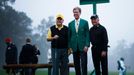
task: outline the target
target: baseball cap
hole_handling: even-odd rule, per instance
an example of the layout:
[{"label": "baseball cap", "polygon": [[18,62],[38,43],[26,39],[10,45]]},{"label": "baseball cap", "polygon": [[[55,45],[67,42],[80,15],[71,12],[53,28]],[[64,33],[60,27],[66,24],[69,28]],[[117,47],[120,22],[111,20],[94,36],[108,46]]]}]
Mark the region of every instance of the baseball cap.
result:
[{"label": "baseball cap", "polygon": [[93,14],[90,18],[91,19],[95,19],[99,18],[97,14]]},{"label": "baseball cap", "polygon": [[63,18],[65,17],[61,14],[57,14],[56,19],[59,18],[65,19]]},{"label": "baseball cap", "polygon": [[5,42],[9,43],[10,42],[13,40],[10,38],[5,38]]}]

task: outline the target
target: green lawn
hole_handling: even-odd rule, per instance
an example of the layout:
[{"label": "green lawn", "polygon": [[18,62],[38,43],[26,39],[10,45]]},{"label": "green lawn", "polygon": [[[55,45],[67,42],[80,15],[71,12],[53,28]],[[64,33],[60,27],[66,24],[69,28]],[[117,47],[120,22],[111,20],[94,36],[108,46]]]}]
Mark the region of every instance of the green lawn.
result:
[{"label": "green lawn", "polygon": [[[44,71],[37,71],[36,75],[47,75],[47,70],[46,72]],[[110,72],[109,75],[119,75],[118,72]],[[134,73],[128,73],[125,75],[134,75]],[[70,75],[75,75],[75,73],[74,72],[70,72]],[[87,74],[90,75],[90,74],[91,73]]]},{"label": "green lawn", "polygon": [[[48,75],[47,70],[42,71],[44,70],[38,70],[36,73],[36,75]],[[5,71],[4,70],[0,70],[0,75],[7,75]],[[109,75],[118,75],[118,73],[116,72],[110,72]],[[128,73],[125,75],[134,75],[134,71],[133,73]],[[75,75],[75,73],[74,72],[70,72],[70,75]],[[89,74],[88,73],[88,75],[89,75]]]}]

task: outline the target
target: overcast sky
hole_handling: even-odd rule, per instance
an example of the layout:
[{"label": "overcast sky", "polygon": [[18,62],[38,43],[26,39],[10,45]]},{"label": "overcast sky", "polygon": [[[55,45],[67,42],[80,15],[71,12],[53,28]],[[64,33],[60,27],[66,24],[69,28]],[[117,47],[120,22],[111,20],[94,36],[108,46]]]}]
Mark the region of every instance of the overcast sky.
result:
[{"label": "overcast sky", "polygon": [[[110,0],[110,3],[100,4],[97,5],[97,14],[99,15],[100,19],[100,23],[106,27],[108,32],[109,40],[109,45],[111,45],[111,49],[115,47],[116,46],[118,41],[123,39],[130,43],[130,44],[134,42],[134,8],[134,0]],[[64,24],[66,24],[66,25],[73,19],[74,19],[72,11],[73,8],[77,6],[80,6],[82,10],[81,18],[83,18],[89,21],[89,27],[93,26],[92,25],[90,21],[90,17],[92,14],[92,5],[79,5],[79,0],[16,0],[15,4],[13,6],[16,10],[25,12],[33,21],[33,25],[35,26],[39,24],[40,24],[40,22],[43,18],[47,19],[50,16],[54,16],[58,13],[62,13],[64,16],[64,20],[65,18]]]}]

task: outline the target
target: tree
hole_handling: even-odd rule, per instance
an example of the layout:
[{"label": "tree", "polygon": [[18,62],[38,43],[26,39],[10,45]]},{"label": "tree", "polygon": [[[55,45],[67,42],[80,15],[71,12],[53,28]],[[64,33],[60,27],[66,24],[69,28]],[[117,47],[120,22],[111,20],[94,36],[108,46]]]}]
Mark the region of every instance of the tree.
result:
[{"label": "tree", "polygon": [[[19,49],[19,51],[22,45],[23,43],[24,45],[25,37],[30,36],[31,36],[32,29],[30,28],[31,26],[32,20],[23,12],[21,12],[17,11],[10,6],[5,6],[4,9],[0,9],[0,40],[1,38],[0,43],[0,50],[1,56],[0,58],[5,58],[3,57],[4,55],[3,51],[5,50],[5,46],[6,46],[4,42],[4,40],[6,37],[10,37],[12,38],[14,43],[16,44]],[[4,61],[3,59],[1,63],[4,63]]]},{"label": "tree", "polygon": [[2,7],[7,6],[8,6],[8,2],[9,3],[13,4],[16,0],[0,0],[0,7],[4,6]]},{"label": "tree", "polygon": [[50,20],[46,21],[45,19],[42,19],[41,24],[38,25],[38,27],[34,28],[34,33],[33,37],[34,41],[39,47],[41,52],[41,56],[39,58],[43,61],[39,61],[42,63],[46,62],[47,56],[47,51],[50,47],[50,43],[48,43],[46,39],[47,35],[48,28],[53,25],[54,25],[54,17],[51,16],[47,18]]}]

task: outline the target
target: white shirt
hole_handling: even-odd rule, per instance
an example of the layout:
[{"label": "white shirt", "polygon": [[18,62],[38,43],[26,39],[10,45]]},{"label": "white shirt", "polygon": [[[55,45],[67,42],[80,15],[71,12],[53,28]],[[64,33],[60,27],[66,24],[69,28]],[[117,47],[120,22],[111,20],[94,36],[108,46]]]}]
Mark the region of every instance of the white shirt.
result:
[{"label": "white shirt", "polygon": [[77,33],[78,31],[78,30],[80,22],[80,18],[77,20],[75,20],[75,27]]},{"label": "white shirt", "polygon": [[126,70],[126,69],[124,61],[120,60],[119,61],[120,63],[122,68],[124,69],[122,70]]}]

